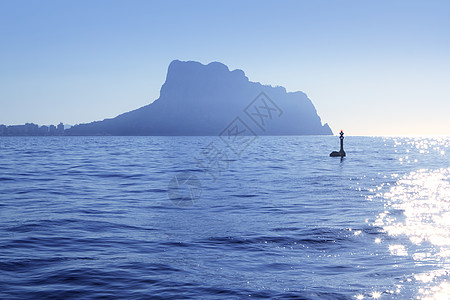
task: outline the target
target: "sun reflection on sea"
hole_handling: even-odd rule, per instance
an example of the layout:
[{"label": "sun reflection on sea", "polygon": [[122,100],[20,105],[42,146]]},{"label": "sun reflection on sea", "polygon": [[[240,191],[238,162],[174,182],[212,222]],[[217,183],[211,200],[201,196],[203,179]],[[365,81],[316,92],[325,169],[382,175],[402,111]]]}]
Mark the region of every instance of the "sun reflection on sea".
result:
[{"label": "sun reflection on sea", "polygon": [[[450,168],[443,168],[435,170],[421,169],[399,178],[395,185],[390,186],[389,191],[377,195],[384,198],[386,202],[385,211],[378,216],[375,225],[382,227],[389,236],[407,236],[412,246],[395,243],[387,245],[391,255],[402,256],[409,256],[419,265],[424,265],[432,261],[437,267],[433,270],[412,275],[419,288],[417,298],[422,299],[450,299],[450,285],[448,281],[450,273]],[[424,143],[418,143],[418,149],[426,151],[431,148],[436,151],[444,151],[436,145]],[[400,215],[393,212],[403,212]]]}]

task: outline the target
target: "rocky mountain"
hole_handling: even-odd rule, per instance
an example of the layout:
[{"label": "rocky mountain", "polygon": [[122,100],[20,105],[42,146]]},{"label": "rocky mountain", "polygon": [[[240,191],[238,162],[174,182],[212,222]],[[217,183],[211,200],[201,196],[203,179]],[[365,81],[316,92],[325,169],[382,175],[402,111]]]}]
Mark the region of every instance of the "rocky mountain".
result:
[{"label": "rocky mountain", "polygon": [[183,62],[176,60],[169,65],[166,80],[161,89],[159,98],[151,104],[123,114],[111,119],[78,125],[66,130],[66,135],[217,135],[226,130],[235,130],[243,135],[331,135],[332,131],[327,124],[322,125],[320,117],[310,99],[303,92],[288,92],[282,87],[274,87],[249,81],[242,70],[230,71],[226,65],[217,62],[213,62],[207,65],[192,61]]}]

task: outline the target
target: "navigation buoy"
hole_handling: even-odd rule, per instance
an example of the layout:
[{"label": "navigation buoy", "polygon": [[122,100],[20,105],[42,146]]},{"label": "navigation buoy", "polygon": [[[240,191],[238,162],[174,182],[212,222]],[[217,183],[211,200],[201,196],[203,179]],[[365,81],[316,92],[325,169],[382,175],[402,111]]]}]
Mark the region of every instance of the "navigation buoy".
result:
[{"label": "navigation buoy", "polygon": [[340,151],[333,151],[331,154],[330,152],[330,157],[345,157],[346,155],[345,150],[344,152],[343,146],[344,134],[342,130],[340,132],[340,138],[339,136],[340,142]]}]

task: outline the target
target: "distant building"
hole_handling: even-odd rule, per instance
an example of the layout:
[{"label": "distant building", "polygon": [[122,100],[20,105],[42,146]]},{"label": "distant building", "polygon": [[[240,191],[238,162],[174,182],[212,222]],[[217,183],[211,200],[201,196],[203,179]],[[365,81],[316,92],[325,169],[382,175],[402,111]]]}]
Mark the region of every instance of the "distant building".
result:
[{"label": "distant building", "polygon": [[57,134],[60,135],[64,135],[64,126],[62,122],[58,124],[57,129]]},{"label": "distant building", "polygon": [[7,126],[3,125],[0,125],[0,136],[6,136],[7,134]]},{"label": "distant building", "polygon": [[39,131],[39,126],[37,124],[31,123],[26,123],[25,126],[26,135],[32,136],[37,135],[38,135]]},{"label": "distant building", "polygon": [[57,129],[55,125],[50,125],[49,128],[49,135],[56,135],[57,131]]},{"label": "distant building", "polygon": [[8,135],[16,136],[20,136],[27,135],[27,129],[26,125],[12,125],[7,127]]},{"label": "distant building", "polygon": [[39,128],[39,135],[45,136],[49,134],[49,127],[44,125],[40,127]]}]

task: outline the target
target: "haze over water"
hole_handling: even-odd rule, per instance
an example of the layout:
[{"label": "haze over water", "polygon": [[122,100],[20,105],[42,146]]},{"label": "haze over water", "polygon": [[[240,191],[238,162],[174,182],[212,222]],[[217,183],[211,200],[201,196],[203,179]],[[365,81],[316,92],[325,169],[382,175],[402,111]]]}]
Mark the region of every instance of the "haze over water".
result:
[{"label": "haze over water", "polygon": [[[338,149],[338,137],[300,137],[259,137],[239,156],[228,157],[226,168],[214,179],[199,167],[196,160],[217,137],[10,137],[1,139],[0,164],[0,299],[66,298],[193,299],[239,298],[316,299],[408,299],[413,298],[448,299],[450,244],[450,138],[415,138],[345,137],[345,159],[327,157],[330,151]],[[168,194],[174,175],[194,174],[200,184],[201,195],[185,206],[170,200]]]}]

